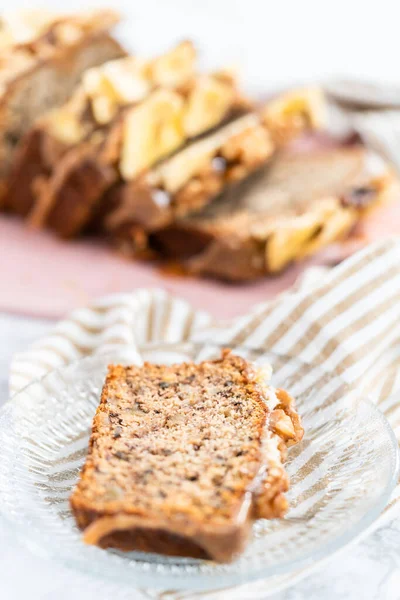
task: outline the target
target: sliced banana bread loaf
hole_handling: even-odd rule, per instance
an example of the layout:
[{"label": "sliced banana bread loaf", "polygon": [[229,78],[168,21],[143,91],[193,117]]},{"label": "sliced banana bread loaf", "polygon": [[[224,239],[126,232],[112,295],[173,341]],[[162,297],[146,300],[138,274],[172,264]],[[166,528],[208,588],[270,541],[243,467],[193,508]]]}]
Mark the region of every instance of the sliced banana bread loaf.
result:
[{"label": "sliced banana bread loaf", "polygon": [[[191,42],[183,42],[171,51],[153,60],[145,61],[129,58],[107,64],[84,74],[81,88],[67,105],[49,116],[28,137],[14,175],[14,205],[24,197],[24,210],[32,208],[28,219],[36,226],[48,226],[64,237],[75,235],[84,227],[97,200],[101,197],[107,186],[102,174],[105,170],[116,177],[132,178],[194,137],[247,109],[250,103],[238,93],[236,80],[226,73],[218,72],[208,75],[198,75],[195,71],[195,51]],[[41,167],[27,179],[24,165],[32,151],[41,150],[42,158],[37,162]],[[56,160],[49,160],[49,145]],[[26,191],[21,194],[21,181]],[[95,184],[97,171],[99,186]]]},{"label": "sliced banana bread loaf", "polygon": [[244,548],[254,519],[282,517],[288,508],[284,493],[288,487],[288,479],[282,464],[288,443],[295,443],[303,436],[303,429],[289,394],[269,388],[263,374],[243,359],[226,351],[219,360],[165,366],[146,364],[142,367],[110,366],[100,403],[94,419],[87,460],[71,499],[71,506],[86,543],[126,550],[137,550],[228,561]]},{"label": "sliced banana bread loaf", "polygon": [[[227,182],[242,179],[268,159],[277,147],[304,131],[319,126],[323,120],[324,107],[319,90],[309,90],[287,94],[270,102],[258,112],[239,117],[180,152],[160,166],[160,179],[153,184],[154,173],[146,174],[153,165],[192,139],[238,113],[248,112],[249,102],[238,91],[235,79],[226,72],[196,76],[174,89],[164,88],[155,90],[142,103],[126,109],[114,119],[110,127],[102,130],[96,130],[89,144],[79,145],[58,163],[53,175],[41,181],[35,190],[37,198],[30,219],[35,225],[46,225],[64,237],[75,235],[88,224],[102,202],[109,202],[110,196],[105,194],[104,169],[109,173],[113,169],[115,182],[124,184],[122,195],[126,209],[110,223],[119,230],[119,222],[136,223],[136,219],[153,221],[153,192],[159,209],[164,223],[172,218],[174,211],[169,209],[169,194],[174,195],[175,202],[170,202],[189,212],[210,201]],[[98,188],[92,184],[96,177],[91,178],[91,194],[87,195],[86,174],[97,170]],[[197,181],[201,172],[204,176],[199,190]],[[228,168],[221,167],[225,159]],[[142,217],[143,212],[150,216]]]}]

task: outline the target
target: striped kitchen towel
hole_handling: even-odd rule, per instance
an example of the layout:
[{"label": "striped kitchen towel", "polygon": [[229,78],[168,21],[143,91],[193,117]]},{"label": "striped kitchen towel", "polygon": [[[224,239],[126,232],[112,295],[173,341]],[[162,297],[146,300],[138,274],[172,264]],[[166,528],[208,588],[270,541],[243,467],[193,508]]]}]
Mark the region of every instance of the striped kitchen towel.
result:
[{"label": "striped kitchen towel", "polygon": [[[307,384],[315,389],[322,389],[321,372],[337,374],[338,385],[329,391],[332,397],[343,394],[343,385],[356,386],[379,404],[400,440],[400,399],[394,394],[400,387],[400,239],[391,239],[368,247],[326,273],[309,274],[295,288],[270,302],[256,306],[247,314],[228,323],[215,322],[208,314],[195,310],[183,300],[173,298],[162,290],[144,290],[107,297],[76,311],[56,326],[51,334],[38,342],[30,349],[15,356],[11,366],[10,386],[13,393],[50,370],[84,356],[125,344],[140,346],[150,341],[176,342],[190,340],[203,344],[208,342],[230,347],[241,346],[297,358],[308,365]],[[135,599],[178,600],[188,599],[221,600],[227,596],[232,600],[266,598],[266,582],[261,580],[227,590],[194,592],[138,590]],[[297,572],[268,579],[268,593],[291,584],[309,572],[309,567]],[[376,520],[376,526],[400,505],[400,485],[385,512]]]}]

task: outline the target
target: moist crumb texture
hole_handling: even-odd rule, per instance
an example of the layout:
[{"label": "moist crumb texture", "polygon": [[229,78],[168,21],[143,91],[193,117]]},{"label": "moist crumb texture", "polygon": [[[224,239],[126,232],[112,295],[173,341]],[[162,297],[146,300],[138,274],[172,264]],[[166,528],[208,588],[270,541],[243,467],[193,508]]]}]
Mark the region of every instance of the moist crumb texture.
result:
[{"label": "moist crumb texture", "polygon": [[110,366],[99,406],[94,419],[87,460],[76,488],[71,498],[71,506],[87,543],[127,550],[139,550],[228,561],[244,548],[252,521],[257,518],[282,517],[288,508],[284,493],[288,488],[288,479],[282,465],[287,445],[301,439],[303,431],[289,394],[268,387],[254,368],[243,359],[225,351],[219,360],[168,366],[146,364],[142,367]]}]

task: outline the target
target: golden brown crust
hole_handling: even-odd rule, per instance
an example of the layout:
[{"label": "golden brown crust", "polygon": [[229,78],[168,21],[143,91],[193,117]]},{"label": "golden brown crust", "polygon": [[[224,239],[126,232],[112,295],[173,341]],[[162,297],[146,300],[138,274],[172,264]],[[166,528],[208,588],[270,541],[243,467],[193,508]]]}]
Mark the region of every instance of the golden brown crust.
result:
[{"label": "golden brown crust", "polygon": [[[168,367],[146,364],[141,368],[116,366],[110,368],[93,424],[88,456],[78,484],[71,498],[71,505],[79,527],[85,531],[85,542],[105,546],[212,558],[221,561],[228,561],[245,546],[252,519],[280,517],[286,512],[287,504],[283,494],[288,489],[288,480],[281,462],[286,447],[282,439],[270,429],[268,424],[273,407],[269,408],[265,385],[249,363],[225,351],[221,359],[196,365],[189,363]],[[302,430],[299,426],[296,440],[301,439]],[[294,411],[292,399],[286,403]]]},{"label": "golden brown crust", "polygon": [[[40,204],[36,206],[36,210],[29,220],[32,225],[41,224],[44,219],[49,227],[64,237],[70,237],[80,231],[81,223],[88,221],[100,196],[116,181],[116,172],[112,167],[98,160],[96,156],[93,156],[92,149],[82,145],[79,152],[70,153],[67,160],[63,161],[64,171],[58,170],[50,188],[46,178],[40,179],[36,178],[34,190],[37,196],[41,198]],[[81,202],[84,197],[86,202]],[[52,202],[56,197],[56,203]]]},{"label": "golden brown crust", "polygon": [[[45,224],[63,237],[71,237],[77,234],[96,212],[98,201],[107,191],[118,178],[116,166],[121,140],[121,129],[119,120],[116,120],[110,132],[106,129],[97,130],[84,142],[69,149],[64,147],[62,155],[58,161],[45,171],[44,162],[41,175],[36,174],[29,186],[36,202],[29,212],[28,222],[34,226],[39,227]],[[18,185],[16,191],[18,196]]]},{"label": "golden brown crust", "polygon": [[66,149],[64,144],[47,135],[40,127],[34,127],[25,137],[17,151],[15,159],[7,188],[7,195],[4,202],[5,206],[20,216],[27,216],[31,210],[33,205],[35,196],[34,191],[37,180],[48,175],[52,170],[54,162],[58,161],[63,155]]}]

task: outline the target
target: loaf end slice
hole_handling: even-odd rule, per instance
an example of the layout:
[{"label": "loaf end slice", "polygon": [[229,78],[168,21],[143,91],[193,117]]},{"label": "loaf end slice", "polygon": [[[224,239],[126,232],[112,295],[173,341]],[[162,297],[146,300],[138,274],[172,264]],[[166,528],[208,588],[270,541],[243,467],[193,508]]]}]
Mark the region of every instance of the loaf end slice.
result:
[{"label": "loaf end slice", "polygon": [[[1,84],[0,103],[0,180],[2,204],[12,209],[16,196],[9,197],[9,180],[15,154],[20,141],[38,119],[48,111],[62,104],[68,99],[84,71],[111,58],[121,57],[126,53],[117,42],[109,36],[108,31],[119,18],[113,11],[99,10],[94,12],[61,17],[52,21],[31,40],[12,45],[4,52],[0,66],[0,80]],[[17,196],[17,208],[21,213],[24,203],[20,203]]]},{"label": "loaf end slice", "polygon": [[71,499],[73,513],[87,543],[102,546],[211,559],[224,562],[229,561],[246,546],[253,519],[282,517],[288,508],[284,493],[288,487],[288,479],[282,464],[288,444],[297,442],[302,437],[303,431],[292,400],[284,391],[275,391],[267,385],[263,375],[243,359],[225,351],[219,360],[166,366],[146,364],[142,367],[111,366],[103,389],[101,400],[94,419],[87,460]]}]

